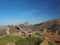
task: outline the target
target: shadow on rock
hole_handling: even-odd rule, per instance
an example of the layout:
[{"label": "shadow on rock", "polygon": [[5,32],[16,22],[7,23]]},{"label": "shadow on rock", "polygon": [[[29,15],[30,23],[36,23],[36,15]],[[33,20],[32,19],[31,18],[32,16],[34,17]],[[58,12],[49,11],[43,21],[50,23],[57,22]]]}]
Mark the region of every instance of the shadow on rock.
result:
[{"label": "shadow on rock", "polygon": [[44,42],[42,41],[40,41],[40,40],[36,42],[35,45],[40,45],[41,42]]}]

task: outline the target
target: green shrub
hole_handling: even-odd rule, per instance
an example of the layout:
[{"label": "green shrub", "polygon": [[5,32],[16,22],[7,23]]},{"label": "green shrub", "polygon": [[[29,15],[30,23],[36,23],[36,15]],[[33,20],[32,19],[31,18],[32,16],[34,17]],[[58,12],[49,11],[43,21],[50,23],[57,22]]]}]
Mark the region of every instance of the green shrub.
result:
[{"label": "green shrub", "polygon": [[31,37],[29,38],[19,38],[21,39],[17,40],[16,45],[35,45],[37,43],[35,42],[42,41],[42,39],[38,37],[38,38]]},{"label": "green shrub", "polygon": [[58,35],[60,35],[60,31],[59,30]]},{"label": "green shrub", "polygon": [[16,45],[34,45],[39,41],[40,43],[43,39],[40,37],[36,37],[38,38],[34,37],[24,38],[22,38],[18,36],[16,36],[6,35],[5,37],[1,38],[0,39],[0,44],[3,43],[8,42],[13,40],[17,40],[16,43]]},{"label": "green shrub", "polygon": [[51,42],[47,42],[50,44],[48,45],[55,45]]},{"label": "green shrub", "polygon": [[15,36],[7,35],[4,37],[0,38],[0,44],[3,43],[8,42],[13,40],[17,40],[21,37]]}]

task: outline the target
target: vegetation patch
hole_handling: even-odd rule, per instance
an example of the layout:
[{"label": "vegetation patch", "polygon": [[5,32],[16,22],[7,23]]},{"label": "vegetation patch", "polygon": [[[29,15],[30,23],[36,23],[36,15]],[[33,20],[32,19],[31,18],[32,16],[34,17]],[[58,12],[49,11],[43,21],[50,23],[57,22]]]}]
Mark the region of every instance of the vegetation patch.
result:
[{"label": "vegetation patch", "polygon": [[38,41],[39,43],[39,44],[43,41],[40,37],[34,38],[36,37],[32,37],[28,38],[22,38],[18,40],[17,39],[16,45],[36,45]]},{"label": "vegetation patch", "polygon": [[47,42],[50,44],[48,45],[55,45],[51,42]]},{"label": "vegetation patch", "polygon": [[6,35],[5,37],[1,38],[0,39],[0,44],[3,43],[9,42],[13,40],[17,40],[21,37],[16,36]]},{"label": "vegetation patch", "polygon": [[1,44],[13,41],[14,40],[16,40],[16,45],[35,45],[39,44],[44,40],[40,37],[32,37],[26,38],[22,38],[18,36],[16,36],[6,35],[5,37],[1,38],[0,39],[0,44]]}]

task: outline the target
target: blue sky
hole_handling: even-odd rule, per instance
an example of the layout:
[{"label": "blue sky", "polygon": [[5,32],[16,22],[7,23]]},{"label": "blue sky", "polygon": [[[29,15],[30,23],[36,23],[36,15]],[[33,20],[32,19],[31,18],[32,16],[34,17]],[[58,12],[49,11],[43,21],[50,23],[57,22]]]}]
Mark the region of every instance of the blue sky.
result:
[{"label": "blue sky", "polygon": [[0,0],[0,25],[12,24],[21,23],[27,21],[28,21],[33,24],[38,23],[39,23],[49,20],[49,19],[60,18],[60,0]]}]

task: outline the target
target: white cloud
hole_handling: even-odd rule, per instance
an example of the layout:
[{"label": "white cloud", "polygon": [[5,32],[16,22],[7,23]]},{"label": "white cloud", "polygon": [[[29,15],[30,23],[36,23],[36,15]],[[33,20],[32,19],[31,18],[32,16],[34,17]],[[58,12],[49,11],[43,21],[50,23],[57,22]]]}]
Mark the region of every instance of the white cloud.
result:
[{"label": "white cloud", "polygon": [[38,10],[29,10],[31,11],[26,11],[19,14],[21,15],[31,15],[36,13],[40,11]]}]

